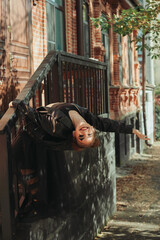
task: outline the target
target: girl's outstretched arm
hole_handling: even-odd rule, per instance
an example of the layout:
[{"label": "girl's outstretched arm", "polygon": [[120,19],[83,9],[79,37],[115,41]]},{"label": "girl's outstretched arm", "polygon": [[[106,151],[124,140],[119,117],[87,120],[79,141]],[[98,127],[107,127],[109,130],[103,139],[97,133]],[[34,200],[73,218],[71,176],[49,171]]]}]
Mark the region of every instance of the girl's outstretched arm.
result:
[{"label": "girl's outstretched arm", "polygon": [[143,140],[150,140],[150,138],[149,138],[145,135],[140,132],[139,130],[135,129],[133,129],[132,133],[137,135],[137,137]]}]

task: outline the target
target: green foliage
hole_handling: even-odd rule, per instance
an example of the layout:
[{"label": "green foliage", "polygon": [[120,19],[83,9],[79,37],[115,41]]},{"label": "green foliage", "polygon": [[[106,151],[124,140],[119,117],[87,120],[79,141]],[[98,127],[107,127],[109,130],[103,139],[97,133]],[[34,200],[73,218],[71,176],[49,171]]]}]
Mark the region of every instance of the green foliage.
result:
[{"label": "green foliage", "polygon": [[155,105],[155,136],[156,140],[160,140],[160,106],[159,105]]},{"label": "green foliage", "polygon": [[[102,31],[108,31],[108,29],[112,26],[114,32],[119,34],[123,36],[129,35],[134,31],[138,31],[142,34],[138,34],[138,36],[132,41],[135,41],[137,45],[137,51],[138,49],[142,50],[143,46],[148,51],[148,55],[155,59],[160,58],[160,21],[157,17],[160,12],[160,0],[152,0],[154,1],[147,0],[145,8],[144,9],[141,5],[135,8],[130,8],[126,10],[122,10],[121,14],[118,16],[115,14],[111,17],[107,15],[106,18],[102,16],[98,18],[92,18],[90,19],[94,22],[92,23],[97,27],[101,26]],[[138,44],[142,42],[142,37],[145,36],[145,45],[140,44]],[[152,41],[152,45],[148,44],[146,40],[148,40]]]},{"label": "green foliage", "polygon": [[160,95],[160,86],[158,87],[156,87],[155,89],[155,93],[156,97],[158,95]]}]

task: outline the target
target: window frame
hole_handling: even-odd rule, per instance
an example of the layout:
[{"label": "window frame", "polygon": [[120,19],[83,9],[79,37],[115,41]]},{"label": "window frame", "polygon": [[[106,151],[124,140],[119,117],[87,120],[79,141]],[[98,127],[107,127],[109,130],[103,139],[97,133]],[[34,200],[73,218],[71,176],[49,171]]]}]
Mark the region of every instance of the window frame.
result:
[{"label": "window frame", "polygon": [[[66,49],[66,36],[65,31],[66,33],[65,24],[65,2],[66,1],[62,0],[62,5],[60,5],[54,1],[52,0],[46,0],[46,4],[47,3],[51,4],[54,8],[54,14],[55,30],[54,28],[55,34],[55,42],[53,40],[53,42],[49,40],[48,39],[48,31],[47,34],[47,52],[49,52],[48,47],[48,42],[53,43],[55,43],[55,51],[56,50],[57,50],[56,46],[56,9],[57,9],[63,13],[63,45],[64,45],[62,50],[65,51]],[[47,32],[48,30],[48,21],[46,16],[47,26]],[[47,7],[46,9],[46,15],[47,13]]]},{"label": "window frame", "polygon": [[122,36],[121,35],[117,33],[117,41],[118,47],[119,61],[119,79],[121,84],[123,84],[123,68],[122,53],[123,55],[122,50]]},{"label": "window frame", "polygon": [[132,70],[132,49],[131,42],[131,38],[129,35],[127,40],[128,42],[128,64],[129,78],[129,85],[133,85],[133,81]]},{"label": "window frame", "polygon": [[[101,31],[101,40],[103,45],[105,49],[106,50],[108,49],[108,52],[106,51],[107,52],[108,57],[107,59],[106,54],[105,52],[104,58],[104,62],[108,63],[107,64],[107,75],[110,85],[111,83],[111,78],[110,63],[110,35],[109,28],[107,32],[102,30]],[[106,37],[107,38],[108,48],[106,48],[105,43],[104,45],[103,37]],[[104,13],[101,14],[101,15],[106,18],[106,14]]]},{"label": "window frame", "polygon": [[[84,56],[89,58],[91,53],[91,49],[89,48],[91,48],[90,39],[90,22],[89,18],[90,20],[89,15],[89,5],[86,0],[83,0],[82,8],[84,5],[87,7],[87,21],[84,21],[83,14],[83,10],[82,13],[83,31],[83,38],[84,52]],[[86,43],[85,39],[86,41],[85,36],[86,38],[85,30],[87,27],[88,31],[87,33],[88,35],[88,40],[87,44],[86,44],[84,43]],[[88,44],[89,45],[87,50],[86,47],[87,45]],[[88,50],[88,52],[86,51]]]}]

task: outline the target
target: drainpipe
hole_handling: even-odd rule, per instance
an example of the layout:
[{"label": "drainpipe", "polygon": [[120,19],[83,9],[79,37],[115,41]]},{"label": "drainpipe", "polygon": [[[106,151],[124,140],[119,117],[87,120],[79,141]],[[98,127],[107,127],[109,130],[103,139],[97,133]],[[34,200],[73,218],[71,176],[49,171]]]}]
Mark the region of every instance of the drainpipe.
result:
[{"label": "drainpipe", "polygon": [[83,1],[81,0],[76,0],[76,5],[77,21],[77,54],[83,56],[84,56],[84,51],[83,36],[83,16],[82,18],[83,14]]},{"label": "drainpipe", "polygon": [[[147,135],[147,131],[146,116],[146,110],[145,106],[146,98],[146,90],[145,92],[146,86],[145,71],[145,50],[144,46],[145,42],[145,35],[143,35],[142,42],[142,48],[143,46],[142,53],[142,105],[143,113],[144,125],[144,129],[145,135]],[[150,147],[152,146],[152,145],[148,143],[148,140],[145,140],[145,144]]]}]

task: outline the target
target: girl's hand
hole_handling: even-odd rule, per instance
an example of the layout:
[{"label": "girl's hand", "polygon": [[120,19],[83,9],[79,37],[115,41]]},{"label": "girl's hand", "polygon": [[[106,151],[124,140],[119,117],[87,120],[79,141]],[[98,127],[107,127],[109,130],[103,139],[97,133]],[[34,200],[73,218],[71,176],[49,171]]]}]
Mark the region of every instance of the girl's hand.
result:
[{"label": "girl's hand", "polygon": [[149,138],[145,135],[140,132],[139,130],[135,129],[133,129],[132,133],[137,135],[137,137],[143,140],[150,140],[150,138]]},{"label": "girl's hand", "polygon": [[10,107],[13,108],[13,103],[12,100],[9,104],[9,109]]}]

